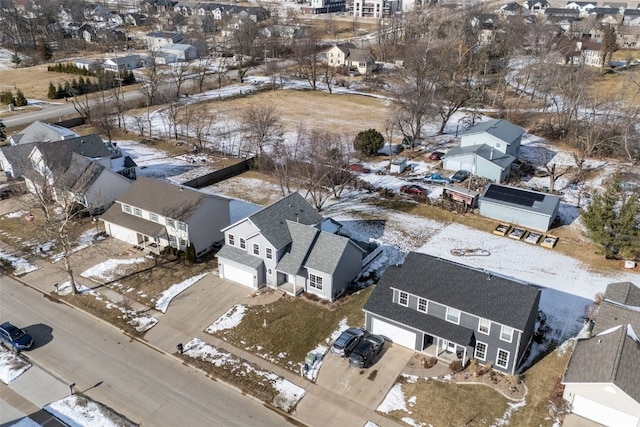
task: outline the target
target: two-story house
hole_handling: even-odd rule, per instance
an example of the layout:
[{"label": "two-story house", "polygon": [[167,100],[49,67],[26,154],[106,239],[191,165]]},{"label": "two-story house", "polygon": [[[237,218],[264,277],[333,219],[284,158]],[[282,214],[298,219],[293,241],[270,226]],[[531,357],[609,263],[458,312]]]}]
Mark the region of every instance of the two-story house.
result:
[{"label": "two-story house", "polygon": [[443,157],[443,168],[456,171],[461,169],[466,170],[478,176],[486,178],[496,182],[503,182],[508,178],[512,163],[519,157],[521,139],[525,131],[520,127],[502,119],[492,119],[485,122],[478,123],[461,134],[460,146],[456,147],[448,152]]},{"label": "two-story house", "polygon": [[197,257],[212,250],[223,238],[222,229],[230,224],[230,200],[223,197],[207,194],[191,188],[172,184],[140,176],[100,219],[104,223],[107,234],[115,238],[146,249],[157,254],[168,245],[185,251],[192,243]]},{"label": "two-story house", "polygon": [[540,296],[540,290],[532,286],[497,276],[493,274],[432,256],[411,252],[401,266],[390,266],[382,276],[364,307],[366,329],[375,334],[381,335],[395,343],[448,362],[459,360],[465,365],[471,358],[483,364],[492,364],[493,368],[509,374],[515,373],[533,337]]},{"label": "two-story house", "polygon": [[341,233],[341,225],[330,219],[325,219],[298,193],[293,193],[223,230],[225,244],[217,254],[220,276],[254,289],[264,286],[281,289],[294,295],[305,291],[327,300],[333,300],[341,295],[362,270],[379,252],[377,245],[356,241]]},{"label": "two-story house", "polygon": [[180,43],[184,38],[183,33],[179,32],[157,31],[153,31],[146,34],[146,38],[147,46],[148,50],[152,51],[156,51],[168,44],[176,43]]},{"label": "two-story house", "polygon": [[325,56],[327,64],[332,67],[346,67],[347,69],[357,71],[361,74],[366,75],[377,70],[377,66],[375,62],[375,58],[369,49],[357,49],[352,43],[345,43],[340,45],[335,45],[326,52]]}]

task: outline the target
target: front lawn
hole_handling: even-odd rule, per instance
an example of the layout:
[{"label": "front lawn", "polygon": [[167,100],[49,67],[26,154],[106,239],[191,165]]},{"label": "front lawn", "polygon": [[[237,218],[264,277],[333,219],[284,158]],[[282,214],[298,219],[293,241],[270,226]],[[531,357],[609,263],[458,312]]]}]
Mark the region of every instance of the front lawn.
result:
[{"label": "front lawn", "polygon": [[297,372],[307,353],[321,344],[330,346],[329,337],[339,326],[340,320],[345,319],[349,326],[363,326],[364,320],[363,306],[372,291],[370,287],[339,299],[336,303],[331,304],[311,301],[303,297],[294,298],[286,296],[271,304],[246,307],[242,320],[235,328],[217,331],[215,335],[236,346],[253,352],[278,365]]}]

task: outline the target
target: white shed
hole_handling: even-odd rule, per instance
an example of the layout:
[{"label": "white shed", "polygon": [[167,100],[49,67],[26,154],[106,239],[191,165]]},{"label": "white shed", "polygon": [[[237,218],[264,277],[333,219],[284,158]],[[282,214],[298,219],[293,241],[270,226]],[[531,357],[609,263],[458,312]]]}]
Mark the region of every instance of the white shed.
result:
[{"label": "white shed", "polygon": [[390,167],[390,173],[396,173],[398,174],[404,172],[408,165],[407,164],[407,159],[403,157],[398,157],[391,162]]}]

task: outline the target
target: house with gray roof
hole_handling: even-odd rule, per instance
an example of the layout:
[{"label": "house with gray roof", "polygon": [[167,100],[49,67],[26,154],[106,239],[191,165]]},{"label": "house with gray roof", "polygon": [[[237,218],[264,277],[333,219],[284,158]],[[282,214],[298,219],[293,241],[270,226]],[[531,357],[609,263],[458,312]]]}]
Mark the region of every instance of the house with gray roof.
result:
[{"label": "house with gray roof", "polygon": [[364,307],[366,329],[395,343],[446,362],[458,360],[464,365],[472,358],[482,364],[492,364],[494,369],[511,374],[516,373],[532,340],[540,297],[540,290],[534,286],[450,261],[424,254],[410,252],[401,266],[391,266],[385,271]]},{"label": "house with gray roof", "polygon": [[549,230],[558,215],[560,200],[559,196],[527,189],[491,183],[486,187],[484,192],[479,198],[479,211],[480,215],[528,228],[545,232]]},{"label": "house with gray roof", "polygon": [[293,295],[305,292],[314,294],[321,298],[332,301],[344,293],[349,285],[361,272],[364,266],[380,253],[377,245],[358,241],[343,233],[339,223],[331,219],[325,219],[298,193],[293,193],[224,229],[224,245],[217,254],[219,276],[254,289],[264,286],[281,289]]},{"label": "house with gray roof", "polygon": [[197,257],[210,252],[223,238],[222,230],[230,224],[230,199],[201,192],[192,188],[173,184],[145,177],[139,177],[99,219],[104,222],[106,233],[113,237],[158,254],[167,245],[184,251],[192,244]]},{"label": "house with gray roof", "polygon": [[592,328],[589,338],[579,339],[576,343],[562,381],[564,388],[563,397],[569,404],[570,411],[577,416],[605,426],[616,427],[640,426],[640,337],[640,288],[629,282],[608,284],[603,300],[599,305],[592,321]]},{"label": "house with gray roof", "polygon": [[504,182],[509,176],[512,164],[520,154],[520,146],[522,135],[526,132],[522,128],[502,119],[497,120],[492,119],[485,122],[481,122],[462,133],[460,145],[446,153],[443,157],[443,168],[456,171],[462,169],[470,172],[475,175],[489,179],[495,182]]},{"label": "house with gray roof", "polygon": [[8,140],[11,145],[24,144],[35,142],[47,142],[56,141],[74,138],[80,136],[77,133],[67,128],[54,124],[45,123],[40,121],[36,121],[32,123],[19,133],[10,136]]}]

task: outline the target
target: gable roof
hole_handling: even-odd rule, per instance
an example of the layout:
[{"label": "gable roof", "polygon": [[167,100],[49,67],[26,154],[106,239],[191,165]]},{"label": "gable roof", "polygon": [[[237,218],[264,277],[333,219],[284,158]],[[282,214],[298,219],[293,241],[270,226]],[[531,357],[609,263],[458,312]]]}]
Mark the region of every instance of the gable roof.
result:
[{"label": "gable roof", "polygon": [[22,132],[11,136],[12,141],[16,144],[20,143],[20,144],[36,142],[45,142],[62,140],[79,136],[77,133],[67,128],[54,124],[50,124],[39,121],[35,121],[24,129]]},{"label": "gable roof", "polygon": [[521,331],[525,329],[530,313],[538,310],[539,290],[533,286],[507,279],[482,270],[472,268],[450,261],[420,253],[410,252],[401,266],[391,266],[384,273],[364,309],[375,313],[386,310],[386,306],[392,305],[394,310],[399,310],[389,297],[389,288],[396,289],[469,313],[509,326]]},{"label": "gable roof", "polygon": [[13,173],[14,177],[19,177],[26,173],[26,170],[31,168],[31,164],[28,160],[29,155],[35,147],[47,143],[41,142],[37,142],[33,143],[28,143],[24,144],[0,146],[0,150],[13,169]]},{"label": "gable roof", "polygon": [[133,206],[180,221],[187,221],[192,214],[195,213],[205,199],[217,199],[223,201],[230,202],[226,198],[201,192],[191,188],[172,184],[158,180],[145,177],[140,177],[132,183],[128,190],[117,200],[119,203],[126,204]]},{"label": "gable roof", "polygon": [[300,268],[304,264],[315,241],[320,231],[314,227],[290,221],[287,221],[287,225],[291,238],[292,243],[289,252],[283,255],[277,266],[278,270],[288,274],[297,275]]},{"label": "gable roof", "polygon": [[443,158],[447,159],[458,156],[474,154],[487,160],[504,170],[510,167],[512,163],[517,159],[514,156],[504,153],[499,150],[489,146],[486,144],[479,144],[477,145],[461,147],[463,146],[458,146],[447,152]]},{"label": "gable roof", "polygon": [[324,219],[299,193],[294,192],[253,214],[247,218],[260,230],[263,237],[273,245],[277,250],[291,242],[291,237],[287,221],[297,222],[307,225],[317,225]]},{"label": "gable roof", "polygon": [[365,254],[363,249],[356,245],[348,238],[338,235],[325,232],[320,232],[312,248],[305,266],[308,268],[332,274],[336,271],[343,254],[348,246],[352,245]]},{"label": "gable roof", "polygon": [[90,134],[92,135],[81,136],[69,139],[36,145],[37,149],[41,152],[45,162],[50,170],[66,170],[70,165],[73,153],[76,153],[87,158],[93,159],[111,157],[111,151],[98,134]]},{"label": "gable roof", "polygon": [[480,197],[479,202],[488,202],[520,209],[550,216],[555,214],[560,202],[560,197],[546,193],[539,192],[532,190],[493,183],[490,183]]},{"label": "gable roof", "polygon": [[461,136],[483,133],[487,133],[504,141],[509,144],[512,143],[522,136],[526,132],[522,128],[507,121],[502,119],[492,119],[485,122],[481,122],[463,132]]},{"label": "gable roof", "polygon": [[626,282],[608,285],[604,300],[600,305],[595,320],[592,338],[578,340],[575,347],[565,373],[563,382],[568,383],[584,382],[593,383],[614,383],[635,400],[640,402],[640,374],[637,368],[640,364],[640,341],[637,336],[640,332],[640,304],[637,304],[640,297],[640,289],[631,283]]}]

